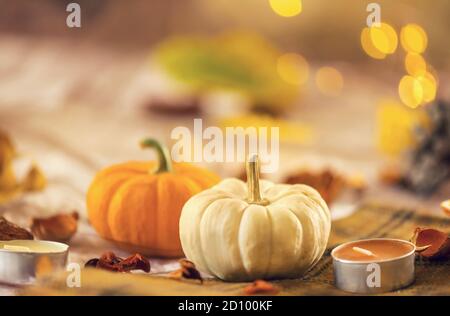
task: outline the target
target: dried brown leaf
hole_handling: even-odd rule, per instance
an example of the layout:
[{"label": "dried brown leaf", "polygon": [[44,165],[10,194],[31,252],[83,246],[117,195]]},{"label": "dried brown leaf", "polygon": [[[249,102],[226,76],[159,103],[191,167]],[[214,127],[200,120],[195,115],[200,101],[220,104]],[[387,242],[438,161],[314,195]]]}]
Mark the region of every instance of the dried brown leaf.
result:
[{"label": "dried brown leaf", "polygon": [[305,184],[310,186],[316,189],[327,203],[330,203],[336,200],[344,190],[350,186],[346,178],[339,173],[330,169],[326,169],[321,171],[317,171],[304,170],[291,174],[285,179],[284,183],[291,184]]},{"label": "dried brown leaf", "polygon": [[279,292],[279,288],[266,281],[262,280],[255,280],[253,283],[245,287],[244,290],[245,295],[256,295],[260,294],[273,295],[277,294]]},{"label": "dried brown leaf", "polygon": [[449,200],[443,201],[440,205],[444,213],[448,216],[450,216],[450,198]]},{"label": "dried brown leaf", "polygon": [[85,263],[85,267],[98,268],[116,272],[129,272],[133,270],[141,270],[145,272],[150,272],[151,268],[149,260],[140,254],[135,254],[129,257],[124,259],[115,255],[113,252],[106,252],[99,258],[94,258],[89,260]]},{"label": "dried brown leaf", "polygon": [[439,259],[446,258],[450,256],[450,239],[447,233],[442,232],[438,230],[430,228],[416,228],[411,241],[413,243],[418,247],[420,251],[418,252],[420,256],[431,259]]},{"label": "dried brown leaf", "polygon": [[0,240],[4,241],[13,240],[30,240],[34,239],[33,235],[25,229],[20,227],[19,226],[8,221],[3,217],[0,217]]},{"label": "dried brown leaf", "polygon": [[79,214],[75,211],[70,214],[59,214],[46,218],[32,218],[31,230],[36,237],[40,239],[47,240],[66,242],[70,240],[77,231]]},{"label": "dried brown leaf", "polygon": [[182,259],[180,260],[179,261],[180,267],[179,269],[174,271],[169,274],[169,277],[176,279],[183,279],[181,278],[188,279],[199,280],[201,284],[202,282],[203,284],[203,278],[202,278],[200,273],[196,268],[194,263],[186,259]]}]

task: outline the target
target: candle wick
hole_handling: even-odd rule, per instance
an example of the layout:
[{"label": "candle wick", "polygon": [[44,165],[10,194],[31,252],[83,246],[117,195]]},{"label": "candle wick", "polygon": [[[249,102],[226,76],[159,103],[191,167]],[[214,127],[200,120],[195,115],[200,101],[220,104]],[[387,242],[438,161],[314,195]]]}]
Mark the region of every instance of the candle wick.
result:
[{"label": "candle wick", "polygon": [[359,247],[354,247],[351,249],[362,254],[364,254],[370,256],[375,256],[375,254],[369,250]]}]

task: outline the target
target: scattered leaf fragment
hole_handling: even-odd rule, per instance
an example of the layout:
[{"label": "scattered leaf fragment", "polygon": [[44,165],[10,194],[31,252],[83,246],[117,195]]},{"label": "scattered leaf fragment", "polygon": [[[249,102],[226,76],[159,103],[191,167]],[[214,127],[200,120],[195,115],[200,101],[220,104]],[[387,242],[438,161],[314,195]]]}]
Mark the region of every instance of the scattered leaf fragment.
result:
[{"label": "scattered leaf fragment", "polygon": [[347,181],[344,176],[333,170],[329,169],[327,169],[317,172],[313,171],[305,170],[291,174],[285,179],[284,183],[291,184],[305,184],[310,186],[316,189],[320,194],[324,200],[328,203],[335,201],[347,186]]},{"label": "scattered leaf fragment", "polygon": [[115,255],[113,252],[104,252],[100,258],[94,258],[89,260],[85,263],[85,267],[98,268],[116,272],[129,272],[135,270],[141,270],[148,273],[151,269],[150,263],[148,259],[143,256],[139,254],[135,254],[129,257],[124,259]]},{"label": "scattered leaf fragment", "polygon": [[368,186],[367,181],[363,174],[359,173],[354,173],[347,177],[347,181],[346,181],[349,187],[353,189],[357,192],[361,193],[365,191],[366,190]]},{"label": "scattered leaf fragment", "polygon": [[88,268],[96,268],[99,261],[99,258],[91,258],[93,259],[89,259],[85,264],[85,267]]},{"label": "scattered leaf fragment", "polygon": [[43,173],[36,165],[32,165],[26,177],[22,180],[18,180],[15,174],[13,166],[14,159],[17,157],[17,153],[9,135],[0,129],[0,203],[6,202],[25,192],[35,191],[39,191],[45,188],[47,181]]},{"label": "scattered leaf fragment", "polygon": [[379,170],[378,176],[379,180],[382,184],[389,185],[395,185],[399,184],[402,180],[403,176],[401,169],[399,166],[393,165],[386,165]]},{"label": "scattered leaf fragment", "polygon": [[443,211],[446,215],[450,216],[450,199],[448,200],[443,201],[440,205]]},{"label": "scattered leaf fragment", "polygon": [[15,150],[13,146],[9,137],[0,131],[0,190],[12,189],[16,183],[16,178],[13,171],[12,166],[12,161],[15,155]]},{"label": "scattered leaf fragment", "polygon": [[3,217],[0,217],[0,240],[4,241],[13,240],[30,240],[34,239],[33,235],[28,231],[26,229],[19,227],[19,226],[8,221]]},{"label": "scattered leaf fragment", "polygon": [[40,239],[64,242],[69,241],[76,232],[77,230],[79,215],[75,211],[70,214],[59,214],[46,218],[32,218],[31,230],[36,237]]},{"label": "scattered leaf fragment", "polygon": [[43,190],[46,186],[47,184],[47,180],[45,176],[37,165],[32,165],[32,166],[28,172],[27,176],[25,178],[22,183],[23,190],[26,191],[39,191]]},{"label": "scattered leaf fragment", "polygon": [[447,233],[442,232],[438,230],[430,228],[421,228],[417,227],[415,231],[411,240],[419,249],[419,255],[426,258],[433,259],[439,259],[446,258],[450,256],[450,239]]},{"label": "scattered leaf fragment", "polygon": [[244,288],[244,293],[247,295],[256,295],[261,294],[274,295],[278,293],[279,292],[279,288],[266,281],[262,280],[256,280],[251,284],[249,285]]},{"label": "scattered leaf fragment", "polygon": [[192,262],[186,259],[182,259],[179,261],[180,267],[178,270],[171,272],[169,276],[172,278],[177,279],[182,279],[180,278],[199,280],[201,284],[202,282],[203,284],[203,278],[202,278],[200,273]]},{"label": "scattered leaf fragment", "polygon": [[141,255],[142,254],[135,254],[119,262],[117,265],[121,271],[127,272],[133,270],[141,270],[145,272],[150,272],[150,264],[149,260]]}]

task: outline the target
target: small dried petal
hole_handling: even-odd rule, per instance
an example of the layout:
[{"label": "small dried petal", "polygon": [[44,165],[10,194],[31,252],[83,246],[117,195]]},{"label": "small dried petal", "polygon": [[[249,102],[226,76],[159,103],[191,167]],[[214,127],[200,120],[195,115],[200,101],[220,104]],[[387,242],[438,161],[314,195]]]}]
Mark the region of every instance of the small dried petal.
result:
[{"label": "small dried petal", "polygon": [[268,294],[274,295],[278,293],[279,292],[279,288],[266,281],[262,280],[257,280],[255,281],[249,285],[244,288],[244,293],[247,295]]},{"label": "small dried petal", "polygon": [[412,238],[411,237],[411,242],[415,244],[420,250],[419,255],[426,258],[433,259],[445,258],[450,256],[450,240],[449,235],[445,233],[435,229],[427,228],[423,229],[417,227]]},{"label": "small dried petal", "polygon": [[79,217],[77,212],[74,212],[70,214],[60,214],[56,215],[46,218],[32,218],[31,230],[39,239],[66,242],[70,240],[77,230]]},{"label": "small dried petal", "polygon": [[133,270],[141,270],[148,273],[151,269],[149,260],[141,255],[140,254],[136,254],[134,255],[129,257],[123,260],[116,265],[121,271],[126,272]]},{"label": "small dried petal", "polygon": [[39,167],[35,165],[33,165],[30,169],[22,184],[21,184],[24,190],[27,191],[39,191],[43,190],[46,186],[47,184],[47,180],[45,176]]},{"label": "small dried petal", "polygon": [[91,259],[86,262],[85,267],[90,267],[99,268],[111,271],[118,272],[129,272],[133,270],[142,270],[147,273],[150,272],[150,263],[148,259],[143,256],[139,254],[134,255],[124,259],[117,256],[112,252],[104,252],[100,258],[95,258]]},{"label": "small dried petal", "polygon": [[450,198],[449,200],[443,201],[440,205],[444,213],[448,216],[450,216]]},{"label": "small dried petal", "polygon": [[196,268],[193,262],[190,261],[186,259],[183,259],[179,260],[180,267],[178,270],[174,271],[169,274],[169,277],[176,279],[182,279],[180,278],[199,280],[202,284],[203,282],[203,278],[202,278],[200,273]]},{"label": "small dried petal", "polygon": [[183,275],[182,270],[180,269],[173,271],[169,273],[169,277],[173,279],[182,279]]},{"label": "small dried petal", "polygon": [[98,258],[94,258],[89,260],[85,263],[85,267],[87,268],[89,267],[93,268],[96,268],[99,261],[99,259]]},{"label": "small dried petal", "polygon": [[305,184],[310,186],[316,189],[327,203],[331,203],[337,199],[349,185],[347,179],[342,175],[336,171],[331,169],[326,169],[317,172],[313,171],[305,170],[291,174],[285,179],[284,183],[291,184]]},{"label": "small dried petal", "polygon": [[18,226],[8,221],[3,217],[0,217],[0,240],[4,241],[13,240],[30,240],[34,239],[33,235],[25,229]]},{"label": "small dried petal", "polygon": [[121,272],[119,267],[117,267],[117,264],[121,262],[123,259],[119,257],[118,257],[112,252],[105,252],[99,259],[97,263],[97,267],[103,269],[112,271]]},{"label": "small dried petal", "polygon": [[400,170],[402,169],[395,165],[387,165],[380,170],[378,176],[380,182],[387,185],[396,185],[400,183],[403,177],[402,171]]}]

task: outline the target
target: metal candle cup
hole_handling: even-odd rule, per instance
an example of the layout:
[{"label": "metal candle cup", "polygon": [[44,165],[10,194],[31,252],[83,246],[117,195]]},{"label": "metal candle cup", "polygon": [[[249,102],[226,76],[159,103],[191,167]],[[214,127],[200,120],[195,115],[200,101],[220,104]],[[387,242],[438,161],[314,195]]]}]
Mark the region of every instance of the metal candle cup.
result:
[{"label": "metal candle cup", "polygon": [[33,283],[36,277],[42,272],[48,272],[59,269],[64,268],[67,262],[68,252],[69,246],[62,243],[49,241],[31,240],[14,240],[10,241],[0,241],[0,282],[17,285]]},{"label": "metal candle cup", "polygon": [[[379,238],[348,242],[337,247],[330,253],[333,259],[333,263],[335,282],[336,287],[348,292],[364,294],[373,294],[387,292],[402,288],[411,284],[414,280],[415,245],[407,241],[397,239]],[[361,244],[370,245],[370,243],[382,243],[401,244],[405,249],[403,254],[389,258],[378,258],[374,255],[366,260],[355,260],[343,258],[340,254],[345,249],[349,248],[360,251],[364,254],[367,247],[358,248]]]}]

